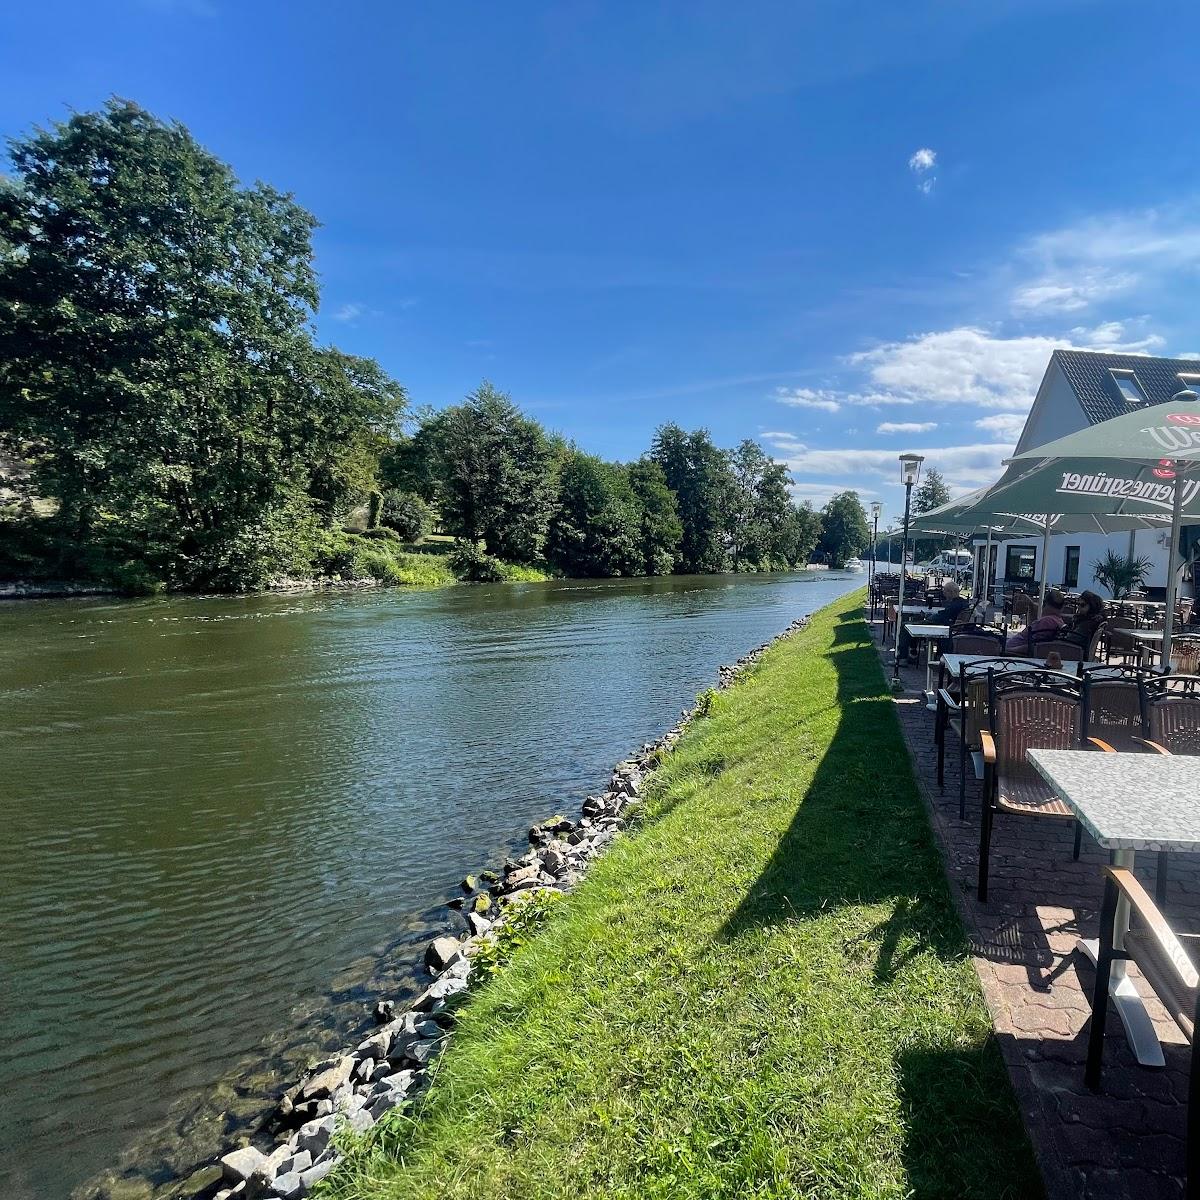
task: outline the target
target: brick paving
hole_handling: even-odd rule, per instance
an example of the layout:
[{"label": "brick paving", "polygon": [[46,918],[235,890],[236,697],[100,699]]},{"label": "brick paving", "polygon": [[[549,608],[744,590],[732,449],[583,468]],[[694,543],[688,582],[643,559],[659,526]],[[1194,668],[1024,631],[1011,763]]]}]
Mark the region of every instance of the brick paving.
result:
[{"label": "brick paving", "polygon": [[[1164,1045],[1165,1069],[1143,1068],[1133,1059],[1115,1010],[1108,1013],[1102,1091],[1093,1094],[1082,1082],[1094,971],[1089,961],[1074,949],[1078,936],[1097,937],[1103,866],[1109,857],[1085,836],[1080,861],[1072,861],[1072,824],[999,814],[994,827],[988,904],[979,904],[975,897],[981,794],[968,759],[967,820],[958,817],[958,752],[953,733],[948,733],[944,790],[937,786],[933,714],[923,706],[924,667],[901,669],[905,693],[897,696],[897,710],[920,788],[942,849],[948,878],[972,946],[973,957],[996,1033],[1051,1200],[1156,1200],[1183,1197],[1187,1080],[1190,1055],[1181,1033],[1145,986],[1140,987]],[[1168,900],[1172,924],[1188,931],[1200,930],[1200,855],[1173,855]],[[1153,856],[1145,855],[1135,869],[1153,895]],[[890,678],[891,645],[882,652]]]}]

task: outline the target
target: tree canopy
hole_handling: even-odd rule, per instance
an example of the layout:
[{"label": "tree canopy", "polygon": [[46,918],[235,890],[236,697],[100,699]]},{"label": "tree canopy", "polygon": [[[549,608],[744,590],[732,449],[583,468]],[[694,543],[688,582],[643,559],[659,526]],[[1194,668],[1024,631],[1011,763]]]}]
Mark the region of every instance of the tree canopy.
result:
[{"label": "tree canopy", "polygon": [[819,546],[831,566],[840,567],[848,559],[863,553],[870,541],[870,530],[865,512],[857,492],[853,490],[847,490],[834,495],[825,506],[821,513],[822,529]]}]

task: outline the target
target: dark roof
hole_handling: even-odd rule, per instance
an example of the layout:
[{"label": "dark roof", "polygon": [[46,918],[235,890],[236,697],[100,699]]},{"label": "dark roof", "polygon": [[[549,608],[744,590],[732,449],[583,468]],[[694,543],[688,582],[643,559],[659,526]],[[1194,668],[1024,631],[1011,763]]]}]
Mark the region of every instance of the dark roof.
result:
[{"label": "dark roof", "polygon": [[1200,360],[1158,358],[1146,356],[1057,349],[1051,359],[1060,365],[1090,423],[1094,424],[1129,412],[1131,407],[1122,394],[1111,374],[1113,370],[1133,372],[1151,405],[1163,404],[1184,387],[1178,376],[1182,373],[1200,376]]}]

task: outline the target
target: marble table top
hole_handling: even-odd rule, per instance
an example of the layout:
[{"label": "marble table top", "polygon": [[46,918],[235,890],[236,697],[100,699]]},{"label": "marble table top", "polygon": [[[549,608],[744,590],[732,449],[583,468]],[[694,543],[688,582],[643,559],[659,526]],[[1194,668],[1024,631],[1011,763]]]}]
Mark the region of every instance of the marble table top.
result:
[{"label": "marble table top", "polygon": [[[948,672],[957,676],[962,665],[969,666],[976,662],[984,662],[998,658],[1002,658],[1014,665],[1005,665],[1002,670],[1011,671],[1030,669],[1046,669],[1044,659],[999,653],[990,655],[962,654],[947,653],[941,656]],[[1065,661],[1059,670],[1066,673],[1077,675],[1081,666],[1097,666],[1102,664],[1091,662],[1083,664],[1073,661]]]},{"label": "marble table top", "polygon": [[1047,750],[1030,749],[1027,758],[1055,792],[1075,813],[1100,846],[1112,850],[1161,850],[1185,852],[1200,851],[1200,757],[1128,753],[1109,754],[1096,751]]},{"label": "marble table top", "polygon": [[942,625],[911,623],[906,622],[905,628],[911,638],[918,639],[934,639],[945,638],[949,636],[949,625]]}]

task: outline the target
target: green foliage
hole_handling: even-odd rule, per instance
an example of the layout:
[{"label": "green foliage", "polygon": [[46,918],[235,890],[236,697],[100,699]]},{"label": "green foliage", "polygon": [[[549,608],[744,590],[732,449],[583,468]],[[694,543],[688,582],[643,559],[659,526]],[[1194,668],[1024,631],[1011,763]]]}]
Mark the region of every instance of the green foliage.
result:
[{"label": "green foliage", "polygon": [[848,490],[834,495],[823,509],[821,514],[822,530],[818,546],[831,566],[840,567],[847,559],[858,555],[864,551],[870,542],[870,530],[865,512],[856,491]]},{"label": "green foliage", "polygon": [[727,456],[713,443],[707,430],[696,430],[689,434],[675,423],[659,426],[653,439],[650,456],[662,469],[667,485],[675,495],[682,531],[675,569],[683,573],[710,573],[725,570],[728,564],[724,533],[724,520],[732,479]]},{"label": "green foliage", "polygon": [[385,525],[396,531],[403,540],[417,543],[433,529],[433,514],[427,502],[415,492],[390,490],[383,495],[382,518]]},{"label": "green foliage", "polygon": [[710,715],[714,704],[718,697],[718,693],[714,688],[709,688],[698,694],[695,710],[695,715],[700,718],[705,718]]},{"label": "green foliage", "polygon": [[361,531],[360,536],[367,539],[401,543],[405,540],[396,530],[384,525],[383,525]]},{"label": "green foliage", "polygon": [[640,508],[639,548],[641,561],[639,573],[649,576],[671,574],[683,534],[676,497],[669,487],[661,465],[649,457],[645,456],[627,467],[630,488]]},{"label": "green foliage", "polygon": [[[914,490],[912,500],[912,511],[916,514],[924,513],[951,501],[950,493],[940,472],[933,468],[928,468],[924,473],[921,482]],[[914,561],[919,562],[935,557],[939,550],[955,545],[955,538],[944,536],[942,537],[914,539],[912,546]]]},{"label": "green foliage", "polygon": [[373,530],[379,527],[383,502],[383,494],[374,488],[369,492],[368,499],[367,528]]},{"label": "green foliage", "polygon": [[481,543],[461,539],[448,557],[449,565],[455,576],[465,582],[485,583],[490,582],[501,582],[504,578],[504,564],[485,550]]},{"label": "green foliage", "polygon": [[246,189],[180,125],[161,122],[134,104],[113,100],[101,112],[83,113],[10,144],[14,180],[0,195],[0,382],[0,425],[14,441],[31,448],[31,488],[57,502],[57,537],[72,541],[75,561],[104,575],[129,559],[109,553],[114,543],[129,542],[152,575],[185,587],[244,588],[305,569],[311,521],[328,522],[369,488],[379,452],[404,407],[404,392],[372,362],[313,345],[310,320],[319,300],[310,247],[315,219],[289,197],[261,183]]},{"label": "green foliage", "polygon": [[1152,560],[1148,557],[1128,557],[1109,549],[1103,558],[1092,564],[1093,580],[1100,586],[1109,589],[1112,599],[1127,599],[1133,591],[1140,588],[1152,568]]},{"label": "green foliage", "polygon": [[516,953],[538,929],[544,926],[557,904],[563,899],[563,893],[548,889],[539,891],[528,890],[514,894],[507,903],[505,922],[482,939],[473,959],[474,967],[486,975],[495,975],[507,965]]},{"label": "green foliage", "polygon": [[485,382],[462,403],[432,416],[413,441],[430,457],[434,490],[446,532],[469,542],[482,542],[489,554],[517,562],[534,562],[541,556],[553,503],[554,449],[540,424],[524,416],[506,395]]},{"label": "green foliage", "polygon": [[625,470],[618,465],[607,463],[596,457],[571,450],[560,465],[558,481],[558,502],[549,526],[546,553],[547,559],[568,576],[599,577],[641,574],[643,563],[641,551],[642,511]]}]

